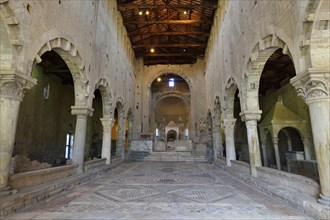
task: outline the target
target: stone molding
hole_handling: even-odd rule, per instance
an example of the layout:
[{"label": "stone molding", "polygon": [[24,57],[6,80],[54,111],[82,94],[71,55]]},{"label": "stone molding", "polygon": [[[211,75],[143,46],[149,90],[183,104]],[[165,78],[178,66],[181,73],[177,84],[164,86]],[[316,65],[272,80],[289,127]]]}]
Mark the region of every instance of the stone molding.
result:
[{"label": "stone molding", "polygon": [[291,83],[295,88],[299,96],[300,96],[305,100],[307,104],[312,101],[323,99],[329,99],[330,97],[330,74],[329,70],[319,70],[309,69],[309,71],[303,74],[297,76],[291,79]]},{"label": "stone molding", "polygon": [[73,115],[77,115],[77,117],[81,117],[80,116],[84,117],[88,116],[92,116],[92,114],[94,110],[91,108],[84,106],[71,106],[71,114]]},{"label": "stone molding", "polygon": [[9,70],[11,71],[3,71],[0,75],[0,96],[3,97],[14,99],[21,101],[23,100],[24,94],[24,90],[32,88],[33,86],[37,84],[37,80],[31,77],[26,76],[18,73],[13,70]]},{"label": "stone molding", "polygon": [[103,127],[103,131],[109,133],[112,131],[112,128],[116,120],[113,118],[102,118],[99,120],[101,120]]}]

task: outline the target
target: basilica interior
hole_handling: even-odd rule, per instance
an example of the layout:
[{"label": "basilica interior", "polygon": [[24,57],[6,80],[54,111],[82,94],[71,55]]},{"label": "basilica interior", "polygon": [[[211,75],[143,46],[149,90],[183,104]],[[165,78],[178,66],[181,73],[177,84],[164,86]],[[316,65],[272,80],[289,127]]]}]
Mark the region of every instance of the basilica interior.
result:
[{"label": "basilica interior", "polygon": [[10,219],[131,219],[266,219],[330,219],[330,0],[284,0],[280,1],[246,0],[96,0],[81,1],[61,0],[44,1],[31,0],[0,0],[0,216]]}]

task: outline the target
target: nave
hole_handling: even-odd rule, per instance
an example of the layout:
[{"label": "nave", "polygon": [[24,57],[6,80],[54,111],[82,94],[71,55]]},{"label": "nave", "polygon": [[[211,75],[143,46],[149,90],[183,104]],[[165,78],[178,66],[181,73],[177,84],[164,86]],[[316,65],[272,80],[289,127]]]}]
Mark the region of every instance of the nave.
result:
[{"label": "nave", "polygon": [[311,219],[300,212],[279,201],[252,188],[234,178],[216,164],[185,162],[125,162],[116,168],[101,175],[91,181],[61,193],[44,201],[24,209],[13,215],[6,216],[6,219],[124,219],[284,219]]}]

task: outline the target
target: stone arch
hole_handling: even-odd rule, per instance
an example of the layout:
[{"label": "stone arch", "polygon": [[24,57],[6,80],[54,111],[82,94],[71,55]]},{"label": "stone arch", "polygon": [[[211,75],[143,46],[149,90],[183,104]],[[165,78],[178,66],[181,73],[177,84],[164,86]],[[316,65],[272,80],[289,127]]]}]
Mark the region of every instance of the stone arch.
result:
[{"label": "stone arch", "polygon": [[120,111],[124,112],[124,102],[122,97],[118,97],[116,101],[116,104],[115,108],[117,108],[118,114]]},{"label": "stone arch", "polygon": [[15,14],[10,5],[8,0],[0,1],[0,29],[2,45],[0,52],[1,55],[0,64],[2,70],[4,69],[8,70],[12,69],[17,70],[24,73],[22,66],[23,62],[23,50],[21,49],[24,44],[20,26],[19,22]]},{"label": "stone arch", "polygon": [[[281,127],[278,129],[277,130],[275,135],[277,136],[274,136],[278,138],[279,132],[283,130],[283,129],[290,128],[294,130],[300,135],[301,139],[307,139],[307,136],[306,131],[303,130],[303,128],[301,128],[293,124],[289,126],[285,126]],[[286,134],[287,136],[287,133]]]},{"label": "stone arch", "polygon": [[127,112],[127,117],[129,120],[133,120],[134,116],[134,115],[133,111],[131,107],[130,106]]},{"label": "stone arch", "polygon": [[[317,47],[317,43],[315,44],[314,42],[321,42],[322,37],[319,33],[329,24],[329,10],[327,14],[321,11],[323,10],[327,10],[330,6],[325,4],[329,4],[328,0],[308,0],[308,2],[305,11],[305,18],[302,24],[302,29],[300,49],[301,58],[300,61],[300,65],[303,71],[308,71],[309,68],[313,68],[314,64],[312,59],[313,55],[317,54],[317,50],[322,48],[324,50],[325,47],[323,46],[320,48]],[[328,38],[324,39],[323,37],[324,41],[322,42],[328,42]],[[317,38],[317,41],[314,41],[313,38]],[[327,53],[326,56],[329,56]]]},{"label": "stone arch", "polygon": [[60,55],[67,65],[71,73],[74,82],[75,98],[75,105],[86,106],[91,106],[92,100],[90,94],[91,93],[89,83],[86,72],[84,62],[78,51],[77,47],[70,41],[65,38],[58,37],[48,41],[42,46],[35,56],[32,68],[38,63],[42,61],[41,57],[45,52],[53,50]]},{"label": "stone arch", "polygon": [[166,93],[159,95],[155,101],[153,106],[153,110],[155,110],[156,107],[161,100],[168,97],[175,97],[179,98],[183,100],[188,110],[189,108],[190,110],[189,100],[186,96],[176,92],[168,92],[170,93]]},{"label": "stone arch", "polygon": [[[255,111],[259,110],[259,106],[258,95],[260,78],[265,65],[269,58],[277,49],[281,48],[283,54],[287,54],[291,59],[295,66],[294,60],[286,43],[274,34],[271,34],[261,39],[255,46],[252,51],[244,71],[244,91],[241,95],[242,111],[249,110]],[[247,99],[251,100],[248,103]]]},{"label": "stone arch", "polygon": [[112,95],[109,84],[106,79],[102,78],[101,78],[96,85],[96,89],[99,89],[102,97],[103,111],[103,117],[108,116],[110,116],[113,111],[112,100]]},{"label": "stone arch", "polygon": [[187,84],[188,84],[190,92],[191,94],[192,88],[192,83],[187,75],[185,74],[180,71],[176,70],[170,71],[171,70],[168,70],[164,71],[160,71],[154,74],[149,80],[147,84],[147,88],[150,89],[153,82],[159,77],[165,74],[169,74],[170,73],[178,76],[184,79]]},{"label": "stone arch", "polygon": [[225,87],[224,96],[224,103],[223,107],[224,113],[226,118],[233,118],[234,116],[234,100],[236,91],[238,88],[237,81],[235,80],[236,79],[232,77],[228,79]]},{"label": "stone arch", "polygon": [[329,47],[330,47],[329,37],[330,21],[330,10],[329,12],[330,2],[327,0],[320,0],[316,1],[310,1],[310,3],[313,6],[306,16],[307,22],[310,26],[310,33],[306,33],[311,36],[309,37],[310,41],[304,40],[305,46],[309,47],[310,64],[306,67],[319,69],[323,69],[327,72],[329,72],[329,68],[330,64],[329,65],[330,54],[329,56],[330,51]]}]

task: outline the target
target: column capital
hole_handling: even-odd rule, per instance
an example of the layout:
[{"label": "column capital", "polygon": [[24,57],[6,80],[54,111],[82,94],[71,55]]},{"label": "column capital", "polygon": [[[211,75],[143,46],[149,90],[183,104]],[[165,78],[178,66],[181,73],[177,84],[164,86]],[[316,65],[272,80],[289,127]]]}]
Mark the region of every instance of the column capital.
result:
[{"label": "column capital", "polygon": [[71,113],[72,115],[83,116],[92,116],[92,114],[94,110],[92,108],[85,106],[71,106]]},{"label": "column capital", "polygon": [[240,113],[240,114],[242,121],[248,122],[249,121],[256,121],[260,120],[262,111],[260,110],[256,110],[258,111],[244,111]]},{"label": "column capital", "polygon": [[225,132],[230,131],[234,131],[235,123],[236,123],[236,119],[235,118],[231,118],[229,119],[225,119],[223,120],[223,124],[225,131]]},{"label": "column capital", "polygon": [[298,75],[290,80],[290,82],[295,88],[299,96],[300,96],[305,100],[307,104],[314,101],[322,100],[326,99],[330,99],[330,74],[329,69],[309,69],[308,71],[302,74]]},{"label": "column capital", "polygon": [[274,138],[272,139],[273,143],[274,144],[278,144],[279,138]]},{"label": "column capital", "polygon": [[113,118],[109,117],[105,117],[100,119],[102,123],[104,132],[111,132],[112,130],[112,128],[116,120]]},{"label": "column capital", "polygon": [[14,99],[21,101],[23,100],[24,94],[24,90],[29,89],[35,85],[37,84],[37,80],[29,76],[27,76],[18,72],[14,70],[2,70],[0,74],[0,97],[4,97]]}]

